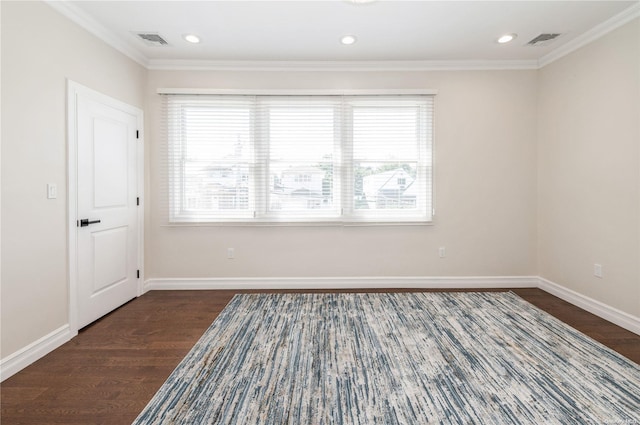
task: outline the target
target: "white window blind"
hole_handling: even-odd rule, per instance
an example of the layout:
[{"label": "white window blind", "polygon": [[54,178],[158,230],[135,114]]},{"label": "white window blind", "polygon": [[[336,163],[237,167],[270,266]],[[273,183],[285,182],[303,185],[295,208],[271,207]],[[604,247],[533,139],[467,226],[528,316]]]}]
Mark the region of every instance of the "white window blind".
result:
[{"label": "white window blind", "polygon": [[433,95],[318,96],[182,95],[163,95],[164,132],[163,193],[169,222],[429,222],[432,214],[432,169]]}]

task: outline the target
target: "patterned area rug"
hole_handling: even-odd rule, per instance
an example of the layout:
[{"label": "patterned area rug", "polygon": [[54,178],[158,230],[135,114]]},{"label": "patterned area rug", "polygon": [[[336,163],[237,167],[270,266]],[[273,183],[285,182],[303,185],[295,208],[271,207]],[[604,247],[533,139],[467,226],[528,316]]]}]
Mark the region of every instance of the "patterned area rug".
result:
[{"label": "patterned area rug", "polygon": [[235,296],[134,422],[134,424],[318,424],[521,424],[640,424],[640,367],[542,311],[512,293],[395,293],[391,294],[260,294]]}]

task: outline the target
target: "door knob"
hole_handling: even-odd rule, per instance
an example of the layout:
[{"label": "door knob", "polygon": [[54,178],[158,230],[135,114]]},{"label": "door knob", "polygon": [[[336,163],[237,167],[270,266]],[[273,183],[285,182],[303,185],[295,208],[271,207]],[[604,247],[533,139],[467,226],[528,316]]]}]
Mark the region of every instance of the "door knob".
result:
[{"label": "door knob", "polygon": [[85,227],[91,224],[101,223],[101,220],[95,220],[91,221],[88,219],[81,219],[79,222],[79,227]]}]

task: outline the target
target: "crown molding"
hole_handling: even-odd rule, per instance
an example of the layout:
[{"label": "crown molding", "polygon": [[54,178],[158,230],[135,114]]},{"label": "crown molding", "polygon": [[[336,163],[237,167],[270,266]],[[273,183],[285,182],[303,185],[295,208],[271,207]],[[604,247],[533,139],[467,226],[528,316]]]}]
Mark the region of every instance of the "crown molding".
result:
[{"label": "crown molding", "polygon": [[259,71],[340,72],[349,71],[358,72],[367,71],[371,72],[414,71],[467,71],[490,70],[534,70],[539,69],[561,58],[586,45],[640,16],[640,1],[623,11],[537,60],[432,60],[410,61],[230,61],[208,60],[171,60],[149,59],[140,51],[132,47],[89,15],[67,0],[43,0],[48,5],[109,45],[149,70],[186,71]]},{"label": "crown molding", "polygon": [[100,23],[73,4],[65,0],[44,0],[45,3],[55,10],[95,36],[107,44],[136,62],[147,69],[149,60],[139,51],[124,42],[111,31],[106,28]]},{"label": "crown molding", "polygon": [[549,53],[538,60],[538,68],[541,68],[573,52],[631,21],[636,18],[640,17],[640,1],[633,5],[623,11],[586,32]]},{"label": "crown molding", "polygon": [[226,61],[204,60],[150,60],[147,67],[151,70],[192,71],[302,71],[306,72],[317,71],[350,71],[354,72],[369,71],[377,72],[386,71],[433,71],[498,70],[522,70],[537,69],[538,65],[537,60],[445,60],[409,61]]}]

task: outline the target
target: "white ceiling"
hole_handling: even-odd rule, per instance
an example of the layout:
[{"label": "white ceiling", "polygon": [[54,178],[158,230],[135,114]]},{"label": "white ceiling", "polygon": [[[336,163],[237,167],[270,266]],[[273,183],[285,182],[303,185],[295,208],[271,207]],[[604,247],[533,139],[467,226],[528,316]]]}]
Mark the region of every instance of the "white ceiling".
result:
[{"label": "white ceiling", "polygon": [[[149,68],[169,68],[186,64],[245,63],[374,63],[434,64],[441,63],[510,64],[514,67],[533,67],[556,53],[586,41],[611,26],[639,15],[640,4],[636,1],[411,1],[381,0],[366,4],[356,4],[343,0],[305,1],[76,1],[50,2],[51,5]],[[168,47],[147,46],[135,36],[134,32],[157,32],[170,43]],[[549,32],[562,33],[561,37],[546,46],[527,46],[527,42],[540,34]],[[518,33],[517,40],[505,45],[497,44],[496,39],[504,33]],[[338,41],[345,33],[354,35],[359,39],[354,45],[344,46]],[[187,33],[197,34],[203,41],[197,45],[187,43],[181,36]]]}]

